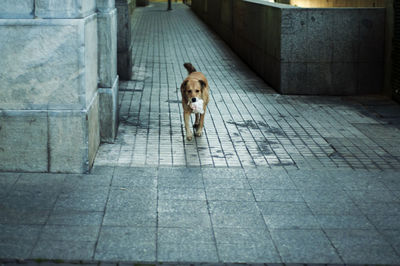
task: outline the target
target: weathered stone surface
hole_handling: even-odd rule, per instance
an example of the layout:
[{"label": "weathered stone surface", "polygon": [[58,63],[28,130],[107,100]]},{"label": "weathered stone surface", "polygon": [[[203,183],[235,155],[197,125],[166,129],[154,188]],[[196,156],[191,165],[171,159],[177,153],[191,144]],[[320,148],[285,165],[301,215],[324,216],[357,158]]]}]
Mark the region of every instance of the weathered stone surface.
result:
[{"label": "weathered stone surface", "polygon": [[[306,94],[347,95],[377,93],[381,92],[383,85],[383,71],[381,71],[384,59],[385,10],[381,8],[301,8],[293,6],[256,0],[235,1],[230,6],[225,0],[207,1],[208,6],[199,0],[192,0],[192,9],[232,46],[235,51],[260,75],[277,90],[284,94]],[[232,20],[233,26],[229,25]]]},{"label": "weathered stone surface", "polygon": [[11,18],[33,18],[34,16],[34,0],[2,0],[0,6],[0,19]]},{"label": "weathered stone surface", "polygon": [[130,80],[132,73],[132,63],[131,56],[132,50],[131,35],[131,13],[132,9],[130,5],[132,4],[131,1],[123,0],[116,0],[116,6],[118,13],[118,32],[117,36],[118,40],[117,43],[118,55],[117,59],[118,65],[117,70],[118,74],[122,80]]},{"label": "weathered stone surface", "polygon": [[112,11],[115,7],[115,0],[97,0],[97,9],[99,12],[106,13]]},{"label": "weathered stone surface", "polygon": [[88,105],[97,89],[97,23],[96,14],[81,20],[62,20],[58,19],[40,20],[0,20],[0,56],[2,60],[0,68],[0,105],[4,109],[78,109]]},{"label": "weathered stone surface", "polygon": [[100,116],[100,133],[101,141],[110,143],[114,142],[114,140],[117,134],[118,122],[119,113],[118,106],[118,87],[119,81],[117,77],[112,88],[99,88],[99,98],[100,102],[99,106]]},{"label": "weathered stone surface", "polygon": [[99,76],[99,87],[108,88],[112,87],[114,82],[117,75],[117,10],[115,9],[108,13],[98,13],[98,38],[99,42],[98,57],[99,66],[98,70]]},{"label": "weathered stone surface", "polygon": [[42,18],[82,18],[92,14],[96,11],[96,0],[35,0],[35,16]]},{"label": "weathered stone surface", "polygon": [[45,172],[48,170],[48,130],[48,123],[47,112],[6,111],[0,111],[0,169],[3,171],[22,171]]},{"label": "weathered stone surface", "polygon": [[51,157],[49,161],[49,168],[50,172],[79,173],[88,172],[94,160],[99,143],[99,128],[98,105],[98,97],[95,97],[93,102],[88,111],[81,112],[77,111],[53,112],[49,114],[49,141]]}]

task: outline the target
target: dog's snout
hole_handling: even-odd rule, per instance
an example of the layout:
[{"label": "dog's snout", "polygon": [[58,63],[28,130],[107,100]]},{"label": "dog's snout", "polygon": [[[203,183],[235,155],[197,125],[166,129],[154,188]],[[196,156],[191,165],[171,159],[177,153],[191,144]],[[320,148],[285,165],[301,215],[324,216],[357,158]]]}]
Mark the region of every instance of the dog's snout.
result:
[{"label": "dog's snout", "polygon": [[196,102],[198,100],[196,98],[192,98],[192,102]]}]

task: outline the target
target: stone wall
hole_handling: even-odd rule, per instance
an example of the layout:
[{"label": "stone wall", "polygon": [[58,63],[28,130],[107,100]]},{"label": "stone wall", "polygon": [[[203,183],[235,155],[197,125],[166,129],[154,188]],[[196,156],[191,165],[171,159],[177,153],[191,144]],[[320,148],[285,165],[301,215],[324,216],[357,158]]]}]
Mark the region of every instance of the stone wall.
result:
[{"label": "stone wall", "polygon": [[99,62],[98,69],[99,104],[100,118],[100,136],[102,142],[113,142],[117,134],[118,122],[118,87],[117,64],[117,10],[115,6],[115,0],[97,0],[98,18],[98,35],[99,43],[98,58]]},{"label": "stone wall", "polygon": [[96,0],[3,0],[0,6],[0,81],[0,171],[54,172],[81,173],[89,171],[94,161],[100,140],[98,77],[98,61],[103,59],[98,57],[98,17],[96,13]]},{"label": "stone wall", "polygon": [[383,87],[385,10],[381,8],[348,8],[344,9],[336,8],[300,8],[283,4],[271,3],[255,0],[248,1],[238,0],[192,0],[192,9],[208,24],[261,76],[273,87],[278,91],[284,94],[307,94],[348,95],[374,93],[381,92]]},{"label": "stone wall", "polygon": [[118,48],[118,74],[122,80],[130,80],[132,75],[132,39],[131,32],[132,16],[134,9],[136,6],[136,0],[116,0],[116,7],[118,11]]},{"label": "stone wall", "polygon": [[322,8],[329,7],[385,7],[385,0],[327,0],[276,0],[277,3],[289,4],[301,7],[320,7],[318,8],[324,7]]}]

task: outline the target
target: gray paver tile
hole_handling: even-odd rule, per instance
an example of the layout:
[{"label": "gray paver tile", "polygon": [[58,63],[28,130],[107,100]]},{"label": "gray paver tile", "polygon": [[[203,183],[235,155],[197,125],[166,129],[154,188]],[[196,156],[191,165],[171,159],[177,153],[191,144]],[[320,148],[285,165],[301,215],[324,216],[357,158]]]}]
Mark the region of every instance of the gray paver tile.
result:
[{"label": "gray paver tile", "polygon": [[271,234],[284,263],[343,263],[333,247],[327,238],[321,230],[272,230]]},{"label": "gray paver tile", "polygon": [[158,173],[159,178],[183,178],[192,179],[197,178],[202,176],[202,173],[200,168],[195,168],[191,167],[185,168],[180,167],[178,168],[159,168]]},{"label": "gray paver tile", "polygon": [[31,252],[37,240],[29,239],[8,239],[5,241],[0,241],[0,257],[5,259],[7,258],[11,259],[20,258],[29,258]]},{"label": "gray paver tile", "polygon": [[206,200],[205,192],[203,188],[178,188],[160,187],[158,191],[158,196],[160,200]]},{"label": "gray paver tile", "polygon": [[240,168],[203,168],[202,171],[204,177],[209,179],[216,178],[240,179],[245,178],[246,178],[246,176],[244,170]]},{"label": "gray paver tile", "polygon": [[373,229],[373,225],[369,222],[367,218],[363,216],[343,215],[317,215],[316,218],[323,229]]},{"label": "gray paver tile", "polygon": [[391,230],[399,229],[400,231],[400,214],[393,215],[389,215],[373,214],[368,214],[367,216],[371,223],[379,230],[393,229]]},{"label": "gray paver tile", "polygon": [[150,262],[155,261],[156,255],[156,227],[115,227],[103,226],[100,235],[95,253],[94,259],[108,261],[137,261]]},{"label": "gray paver tile", "polygon": [[108,226],[136,226],[155,227],[157,223],[156,211],[141,212],[139,211],[112,211],[107,210],[104,216],[103,225]]},{"label": "gray paver tile", "polygon": [[252,188],[255,189],[296,189],[296,187],[292,180],[287,176],[271,176],[273,177],[259,178],[249,178],[249,182]]},{"label": "gray paver tile", "polygon": [[50,215],[49,220],[48,218],[47,224],[52,225],[100,225],[102,221],[104,214],[103,212],[96,212],[88,211],[90,212],[80,211],[53,211]]},{"label": "gray paver tile", "polygon": [[398,254],[400,251],[400,230],[384,230],[380,231],[385,238],[388,242],[397,252]]},{"label": "gray paver tile", "polygon": [[283,202],[304,202],[304,200],[302,196],[298,190],[292,189],[265,189],[263,190],[254,188],[254,193],[257,201],[262,201]]},{"label": "gray paver tile", "polygon": [[261,215],[260,214],[250,213],[244,213],[240,215],[235,214],[231,213],[213,213],[211,214],[212,222],[214,227],[218,227],[241,228],[266,228],[265,223]]},{"label": "gray paver tile", "polygon": [[[218,249],[219,255],[222,262],[229,263],[262,263],[264,262],[279,263],[281,260],[275,248],[271,242],[271,245],[267,244],[261,244],[257,243],[252,245],[239,243],[240,244],[219,244]],[[270,265],[270,263],[267,264]]]},{"label": "gray paver tile", "polygon": [[310,208],[303,202],[259,202],[257,203],[263,215],[312,215]]},{"label": "gray paver tile", "polygon": [[189,228],[202,227],[211,227],[210,218],[208,213],[190,213],[168,212],[160,212],[158,218],[158,222],[159,227],[185,227]]},{"label": "gray paver tile", "polygon": [[208,178],[204,177],[204,182],[206,189],[211,188],[223,188],[242,189],[250,189],[250,187],[246,179],[238,179],[218,178]]},{"label": "gray paver tile", "polygon": [[158,173],[157,168],[153,167],[132,167],[115,167],[114,176],[114,177],[119,176],[130,176],[135,178],[138,177],[156,177]]},{"label": "gray paver tile", "polygon": [[332,188],[331,189],[325,188],[321,188],[323,189],[301,189],[300,192],[306,202],[310,203],[313,202],[333,202],[346,204],[347,202],[351,203],[353,201],[352,200],[344,190]]},{"label": "gray paver tile", "polygon": [[98,234],[100,229],[100,225],[95,226],[73,225],[46,225],[43,229],[40,236],[40,240],[45,240],[70,241],[93,242],[97,241]]},{"label": "gray paver tile", "polygon": [[204,188],[203,181],[203,180],[200,174],[196,176],[184,176],[182,177],[178,176],[174,176],[166,178],[161,178],[161,176],[158,180],[158,186],[159,188],[163,187],[176,188]]},{"label": "gray paver tile", "polygon": [[64,241],[44,240],[40,240],[36,245],[32,252],[31,257],[36,258],[48,259],[67,260],[87,260],[92,258],[94,252],[95,246],[95,242],[71,241]]},{"label": "gray paver tile", "polygon": [[357,203],[362,202],[385,202],[400,203],[400,199],[391,191],[387,190],[351,190],[347,191],[348,196],[355,202]]},{"label": "gray paver tile", "polygon": [[119,175],[115,174],[112,181],[112,186],[115,187],[153,187],[155,188],[157,184],[157,179],[156,175],[152,176],[140,176],[135,174],[129,175]]},{"label": "gray paver tile", "polygon": [[94,198],[86,198],[78,197],[80,198],[65,196],[60,196],[55,204],[54,209],[56,211],[104,211],[105,205],[106,205],[107,195],[102,195],[99,199],[98,195],[94,195]]},{"label": "gray paver tile", "polygon": [[307,203],[310,208],[315,215],[362,215],[362,212],[360,210],[354,203],[350,202],[323,202],[313,201]]},{"label": "gray paver tile", "polygon": [[393,249],[377,231],[373,230],[325,230],[329,238],[342,257],[345,263],[364,264],[364,263],[379,264],[385,264],[398,263],[400,259]]},{"label": "gray paver tile", "polygon": [[79,175],[71,174],[65,176],[64,185],[67,186],[71,187],[71,186],[76,188],[77,187],[88,186],[93,187],[97,186],[106,187],[110,185],[112,177],[112,175]]},{"label": "gray paver tile", "polygon": [[214,201],[218,200],[223,201],[254,201],[254,197],[252,191],[247,189],[222,188],[216,188],[208,187],[206,191],[207,195],[207,199],[210,201]]},{"label": "gray paver tile", "polygon": [[42,225],[26,225],[6,224],[0,224],[0,242],[5,241],[7,242],[7,239],[25,239],[34,240],[38,239],[40,233],[43,227]]},{"label": "gray paver tile", "polygon": [[38,225],[45,224],[47,220],[50,213],[50,210],[38,210],[40,211],[32,210],[28,210],[8,209],[2,209],[1,212],[0,219],[0,223],[3,224],[7,224],[34,225]]},{"label": "gray paver tile", "polygon": [[395,216],[400,214],[400,203],[396,203],[376,202],[358,202],[357,204],[362,213],[366,214],[367,215],[372,215],[391,216]]},{"label": "gray paver tile", "polygon": [[196,227],[192,228],[158,228],[158,242],[166,244],[169,243],[178,243],[195,246],[199,243],[205,243],[214,244],[213,233],[210,227]]},{"label": "gray paver tile", "polygon": [[207,204],[205,200],[159,200],[158,205],[158,212],[165,212],[190,213],[208,213]]},{"label": "gray paver tile", "polygon": [[320,229],[321,227],[316,218],[312,215],[306,215],[302,214],[298,215],[278,215],[274,214],[276,215],[263,215],[265,222],[270,229],[272,230],[277,229]]},{"label": "gray paver tile", "polygon": [[210,208],[210,212],[213,214],[223,213],[230,214],[259,214],[260,212],[255,202],[245,201],[211,201],[209,202]]},{"label": "gray paver tile", "polygon": [[191,245],[184,243],[167,243],[159,242],[158,247],[158,260],[162,262],[194,262],[192,261],[201,262],[206,262],[210,263],[214,262],[218,262],[218,258],[216,249],[215,244],[205,243],[194,243]]}]

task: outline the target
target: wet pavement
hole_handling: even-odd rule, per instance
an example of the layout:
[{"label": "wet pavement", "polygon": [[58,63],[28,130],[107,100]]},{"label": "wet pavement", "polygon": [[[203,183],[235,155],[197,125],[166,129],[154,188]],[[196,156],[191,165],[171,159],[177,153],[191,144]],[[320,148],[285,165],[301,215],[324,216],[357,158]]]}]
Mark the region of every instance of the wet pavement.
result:
[{"label": "wet pavement", "polygon": [[[133,31],[133,59],[134,65],[132,81],[120,82],[120,126],[116,143],[101,145],[91,175],[58,174],[0,173],[0,264],[68,264],[133,265],[137,263],[164,265],[188,264],[220,265],[232,263],[371,264],[400,264],[400,106],[380,96],[348,97],[288,96],[278,94],[258,77],[212,32],[183,4],[174,4],[174,11],[166,12],[164,3],[135,9]],[[183,62],[190,62],[207,76],[211,90],[211,99],[206,116],[204,135],[189,142],[185,139],[179,87],[186,74]]]}]

